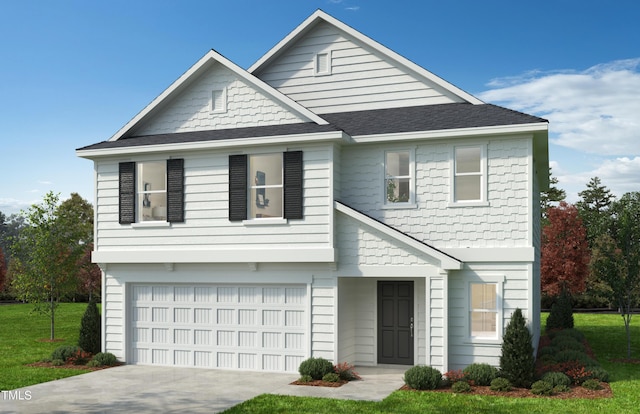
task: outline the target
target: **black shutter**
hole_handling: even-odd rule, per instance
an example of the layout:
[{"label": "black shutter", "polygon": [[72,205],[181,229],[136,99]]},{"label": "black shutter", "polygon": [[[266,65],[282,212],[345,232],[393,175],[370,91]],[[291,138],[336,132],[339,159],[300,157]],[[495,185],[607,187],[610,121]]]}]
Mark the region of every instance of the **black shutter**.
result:
[{"label": "black shutter", "polygon": [[172,222],[184,222],[184,159],[167,159],[167,221]]},{"label": "black shutter", "polygon": [[303,213],[303,151],[291,151],[283,153],[284,185],[284,218],[289,219],[303,219]]},{"label": "black shutter", "polygon": [[247,220],[247,215],[247,157],[246,155],[229,155],[229,209],[228,216],[230,221],[238,221]]},{"label": "black shutter", "polygon": [[119,224],[130,224],[135,222],[135,170],[136,166],[135,162],[123,162],[119,164]]}]

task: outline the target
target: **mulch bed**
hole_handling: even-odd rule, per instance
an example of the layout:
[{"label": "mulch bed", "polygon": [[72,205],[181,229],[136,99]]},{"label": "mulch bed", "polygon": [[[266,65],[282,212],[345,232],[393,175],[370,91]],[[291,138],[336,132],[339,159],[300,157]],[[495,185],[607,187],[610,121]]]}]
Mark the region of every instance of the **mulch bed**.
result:
[{"label": "mulch bed", "polygon": [[329,382],[321,380],[314,380],[307,382],[301,382],[296,380],[296,381],[290,383],[290,385],[314,386],[325,387],[331,387],[333,388],[340,387],[345,384],[349,382],[345,380],[341,380],[337,382]]},{"label": "mulch bed", "polygon": [[[54,368],[52,369],[59,368],[70,369],[87,370],[94,371],[101,370],[114,367],[112,366],[107,366],[89,367],[85,365],[77,365],[70,363],[66,363],[62,365],[54,365],[50,362],[35,362],[37,363],[26,364],[26,366],[34,367],[47,368]],[[115,366],[125,365],[122,363],[118,363]]]},{"label": "mulch bed", "polygon": [[[464,394],[471,395],[481,395],[520,398],[538,398],[567,399],[580,398],[587,399],[612,398],[613,394],[608,383],[601,383],[603,389],[599,390],[591,390],[578,386],[572,386],[570,391],[565,393],[560,393],[550,396],[543,396],[533,394],[530,389],[522,388],[514,388],[508,392],[502,392],[492,391],[489,386],[472,386],[471,392]],[[454,393],[451,388],[444,388],[433,390],[419,391],[404,385],[400,390],[420,392],[429,392]]]}]

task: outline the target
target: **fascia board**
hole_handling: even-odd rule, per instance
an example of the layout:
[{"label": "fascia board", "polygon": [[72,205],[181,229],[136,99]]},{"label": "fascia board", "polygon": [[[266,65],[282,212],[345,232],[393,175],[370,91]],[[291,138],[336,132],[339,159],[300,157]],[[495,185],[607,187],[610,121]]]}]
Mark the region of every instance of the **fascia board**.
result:
[{"label": "fascia board", "polygon": [[336,210],[358,221],[363,223],[404,244],[414,248],[423,253],[440,261],[440,267],[445,270],[458,270],[462,268],[462,262],[451,257],[416,240],[390,228],[374,220],[369,217],[342,204],[335,202],[334,206]]},{"label": "fascia board", "polygon": [[153,145],[148,145],[132,147],[121,147],[102,149],[76,150],[76,155],[82,158],[91,159],[112,156],[153,153],[172,152],[180,151],[182,152],[204,150],[229,149],[227,148],[258,146],[280,144],[309,143],[328,142],[333,141],[346,143],[351,141],[351,138],[345,133],[341,131],[334,131],[311,134],[304,134],[258,137],[232,139],[228,140],[204,141],[185,143],[177,143]]},{"label": "fascia board", "polygon": [[485,104],[481,100],[448,82],[372,39],[342,22],[329,15],[321,10],[317,10],[299,26],[275,46],[253,65],[249,68],[248,73],[258,72],[273,59],[279,55],[286,48],[314,26],[318,21],[323,20],[333,25],[369,47],[397,62],[419,76],[425,78],[462,99],[472,104]]},{"label": "fascia board", "polygon": [[374,143],[387,142],[397,140],[432,140],[452,138],[474,137],[504,135],[515,134],[548,132],[548,127],[546,123],[534,123],[530,124],[524,124],[495,126],[453,129],[426,131],[418,131],[402,133],[379,134],[369,135],[356,135],[352,136],[353,142],[358,143]]},{"label": "fascia board", "polygon": [[197,74],[201,71],[207,68],[210,63],[217,62],[221,64],[248,83],[266,95],[290,109],[292,111],[312,122],[322,125],[328,124],[328,122],[313,112],[293,100],[261,80],[247,72],[234,63],[212,49],[175,81],[131,120],[107,141],[115,141],[121,138],[136,125],[157,108],[172,95],[177,92],[190,83],[190,80],[195,79]]}]

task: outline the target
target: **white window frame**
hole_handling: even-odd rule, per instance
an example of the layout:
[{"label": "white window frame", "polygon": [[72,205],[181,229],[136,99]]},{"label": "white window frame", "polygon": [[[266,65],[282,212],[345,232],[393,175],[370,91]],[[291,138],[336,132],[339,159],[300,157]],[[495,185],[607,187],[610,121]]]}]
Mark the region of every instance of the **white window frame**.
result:
[{"label": "white window frame", "polygon": [[[503,312],[503,302],[504,304],[503,287],[506,276],[484,276],[480,277],[474,277],[468,280],[466,284],[466,304],[465,329],[467,341],[471,343],[487,343],[492,344],[501,342],[503,334],[504,317]],[[471,291],[474,284],[494,284],[496,289],[496,305],[495,310],[487,308],[479,309],[472,309],[472,302]],[[491,335],[480,335],[474,336],[472,333],[472,312],[485,311],[496,312],[496,332]]]},{"label": "white window frame", "polygon": [[[451,159],[450,166],[451,170],[450,189],[450,207],[486,206],[488,206],[487,187],[488,174],[487,163],[487,146],[486,142],[481,144],[466,144],[453,146],[451,152]],[[456,150],[463,148],[480,148],[480,172],[464,173],[457,173],[456,156]],[[456,177],[462,177],[465,176],[480,176],[480,198],[476,200],[456,200]]]},{"label": "white window frame", "polygon": [[[388,149],[383,152],[382,169],[382,208],[385,209],[410,208],[416,208],[416,194],[415,171],[415,147],[409,148],[403,147],[405,148],[396,148]],[[387,154],[392,153],[397,153],[400,152],[409,152],[409,176],[387,176]],[[387,188],[387,182],[389,177],[398,178],[409,178],[409,199],[405,202],[392,202],[388,201]]]},{"label": "white window frame", "polygon": [[[211,104],[210,113],[227,113],[227,89],[228,88],[224,87],[219,89],[213,89],[211,92]],[[222,102],[221,108],[216,108],[216,95],[220,94],[221,104]]]},{"label": "white window frame", "polygon": [[[326,76],[332,74],[332,49],[327,51],[318,52],[318,53],[314,55],[314,76]],[[320,63],[320,56],[326,56],[327,62],[327,68],[321,68],[319,63]]]},{"label": "white window frame", "polygon": [[[167,210],[168,206],[167,193],[167,173],[166,160],[149,160],[143,161],[136,162],[136,193],[135,197],[136,221],[137,226],[146,223],[154,225],[167,222],[168,214]],[[140,204],[140,200],[144,199],[145,195],[150,196],[154,194],[165,194],[165,218],[162,220],[143,220],[145,206]],[[157,164],[164,165],[164,190],[154,190],[151,186],[149,189],[142,187],[145,185],[144,178],[144,170],[145,164],[153,164]],[[152,210],[155,207],[149,206]]]}]

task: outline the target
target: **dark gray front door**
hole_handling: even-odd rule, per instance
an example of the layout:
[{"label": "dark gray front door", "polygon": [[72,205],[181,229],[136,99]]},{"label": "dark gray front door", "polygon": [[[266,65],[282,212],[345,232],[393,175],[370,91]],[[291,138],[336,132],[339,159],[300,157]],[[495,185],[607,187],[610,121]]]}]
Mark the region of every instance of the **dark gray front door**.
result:
[{"label": "dark gray front door", "polygon": [[378,281],[378,363],[414,365],[414,342],[413,333],[414,317],[413,313],[414,309],[413,303],[414,293],[413,282],[407,281]]}]

